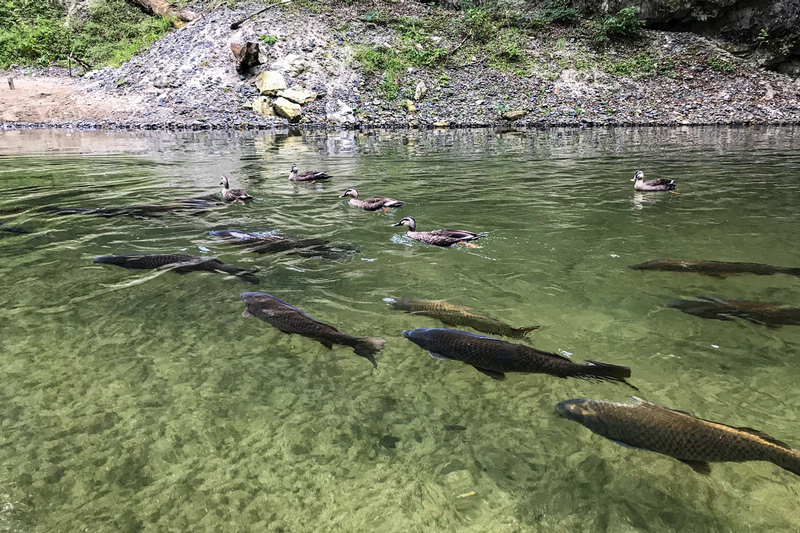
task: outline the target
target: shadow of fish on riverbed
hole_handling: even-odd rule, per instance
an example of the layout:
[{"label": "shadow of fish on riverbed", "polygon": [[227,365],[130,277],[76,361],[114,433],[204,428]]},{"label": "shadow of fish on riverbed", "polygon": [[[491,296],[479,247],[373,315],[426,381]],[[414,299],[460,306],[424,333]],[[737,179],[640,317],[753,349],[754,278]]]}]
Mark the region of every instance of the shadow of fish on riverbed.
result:
[{"label": "shadow of fish on riverbed", "polygon": [[31,231],[23,227],[19,226],[9,226],[5,225],[1,220],[0,222],[0,232],[23,234],[31,233]]},{"label": "shadow of fish on riverbed", "polygon": [[255,233],[250,233],[235,229],[223,229],[209,232],[211,235],[223,241],[247,247],[247,251],[260,254],[285,252],[306,257],[315,257],[333,260],[344,260],[349,259],[358,251],[346,245],[338,245],[322,239],[297,237],[282,235],[275,232]]},{"label": "shadow of fish on riverbed", "polygon": [[217,272],[231,275],[253,284],[258,284],[259,280],[254,274],[256,269],[244,269],[223,263],[216,258],[196,256],[185,254],[129,254],[127,255],[114,255],[100,256],[93,259],[93,263],[110,264],[130,269],[153,269],[164,268],[179,274],[197,271]]},{"label": "shadow of fish on riverbed", "polygon": [[741,300],[732,300],[702,296],[698,296],[696,300],[674,299],[667,303],[668,307],[680,310],[685,313],[703,318],[729,321],[738,318],[754,324],[767,326],[773,328],[779,327],[783,325],[800,325],[800,308],[787,307],[782,304]]},{"label": "shadow of fish on riverbed", "polygon": [[39,210],[48,213],[62,216],[73,215],[82,215],[109,218],[126,216],[141,219],[158,218],[168,213],[185,214],[197,214],[214,209],[224,207],[224,204],[214,200],[200,198],[196,199],[186,199],[173,204],[157,205],[130,205],[106,208],[107,207],[84,208],[74,207],[64,208],[53,206],[44,207]]}]

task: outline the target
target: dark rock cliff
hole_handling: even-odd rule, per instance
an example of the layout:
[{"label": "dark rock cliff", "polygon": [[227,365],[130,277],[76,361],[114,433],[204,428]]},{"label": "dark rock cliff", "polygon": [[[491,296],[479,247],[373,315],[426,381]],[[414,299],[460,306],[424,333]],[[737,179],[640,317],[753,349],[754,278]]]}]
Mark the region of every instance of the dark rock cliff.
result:
[{"label": "dark rock cliff", "polygon": [[650,28],[668,31],[689,31],[719,42],[732,53],[753,58],[765,67],[797,77],[800,73],[800,0],[708,0],[692,1],[670,0],[607,0],[599,5],[605,12],[614,13],[622,8],[634,5],[640,7],[640,15]]},{"label": "dark rock cliff", "polygon": [[[800,77],[800,0],[603,0],[599,2],[594,0],[470,0],[469,5],[479,4],[488,7],[504,7],[530,13],[546,9],[548,5],[558,4],[576,7],[588,15],[599,15],[616,14],[620,9],[632,6],[639,7],[641,16],[649,28],[664,31],[691,32],[715,41],[733,54],[755,60],[763,67],[796,77]],[[464,8],[468,3],[464,0],[427,0],[451,8]]]}]

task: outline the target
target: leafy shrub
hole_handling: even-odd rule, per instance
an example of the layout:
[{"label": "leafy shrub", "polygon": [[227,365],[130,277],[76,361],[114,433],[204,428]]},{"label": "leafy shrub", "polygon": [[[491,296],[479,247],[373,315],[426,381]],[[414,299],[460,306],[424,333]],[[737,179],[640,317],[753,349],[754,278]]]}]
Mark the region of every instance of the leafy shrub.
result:
[{"label": "leafy shrub", "polygon": [[549,23],[562,24],[570,24],[576,22],[579,16],[578,10],[568,4],[567,0],[554,0],[548,4],[544,11],[544,17]]},{"label": "leafy shrub", "polygon": [[635,6],[632,6],[622,9],[615,15],[606,16],[603,20],[597,34],[597,40],[602,42],[610,38],[615,39],[633,39],[639,37],[644,27],[644,21],[638,17],[639,8]]},{"label": "leafy shrub", "polygon": [[490,12],[483,8],[471,8],[466,10],[463,16],[463,21],[465,32],[478,42],[485,42],[491,39],[496,31]]},{"label": "leafy shrub", "polygon": [[128,59],[139,50],[148,46],[172,28],[169,20],[145,15],[123,0],[101,0],[91,4],[85,20],[73,19],[69,26],[63,22],[67,15],[57,0],[2,0],[0,4],[0,68],[6,68],[12,64],[49,64],[56,61],[65,60],[71,55],[84,60],[91,64],[118,64]]},{"label": "leafy shrub", "polygon": [[263,42],[269,46],[272,46],[277,42],[278,38],[276,35],[272,34],[268,35],[263,34],[259,36],[259,40]]}]

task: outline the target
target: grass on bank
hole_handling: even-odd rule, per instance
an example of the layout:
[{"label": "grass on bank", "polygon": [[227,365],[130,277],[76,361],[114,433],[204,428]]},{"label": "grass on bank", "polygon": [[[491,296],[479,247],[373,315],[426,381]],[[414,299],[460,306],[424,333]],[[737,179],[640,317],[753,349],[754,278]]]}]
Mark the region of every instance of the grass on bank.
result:
[{"label": "grass on bank", "polygon": [[432,9],[422,18],[393,17],[388,10],[371,10],[361,17],[364,22],[390,26],[398,32],[399,42],[393,46],[355,46],[355,57],[367,74],[373,75],[384,98],[395,99],[403,88],[403,73],[413,67],[430,68],[459,66],[474,61],[486,61],[493,70],[524,76],[536,75],[554,80],[564,68],[586,69],[594,66],[615,74],[633,76],[658,72],[656,60],[647,53],[638,54],[634,58],[616,62],[602,57],[590,61],[589,53],[565,54],[556,49],[549,61],[533,62],[531,53],[526,48],[531,36],[555,29],[551,34],[569,33],[576,36],[580,48],[596,48],[603,56],[603,49],[618,44],[634,44],[640,41],[644,26],[636,7],[623,8],[616,14],[593,18],[580,12],[566,0],[552,0],[537,11],[522,13],[507,2],[486,0],[478,7],[465,7],[459,12]]},{"label": "grass on bank", "polygon": [[169,19],[148,16],[123,0],[97,0],[89,5],[87,16],[67,18],[67,12],[57,0],[1,0],[0,5],[0,69],[8,69],[11,65],[30,66],[46,66],[54,63],[65,64],[68,57],[77,58],[94,67],[106,65],[116,66],[128,60],[138,51],[146,48],[172,28]]}]

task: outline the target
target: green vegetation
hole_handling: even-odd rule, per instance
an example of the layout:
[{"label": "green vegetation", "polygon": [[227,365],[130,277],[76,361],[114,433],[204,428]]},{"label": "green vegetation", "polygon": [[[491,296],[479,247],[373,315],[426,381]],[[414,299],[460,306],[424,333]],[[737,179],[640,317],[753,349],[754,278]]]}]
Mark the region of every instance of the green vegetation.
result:
[{"label": "green vegetation", "polygon": [[408,18],[399,20],[397,28],[400,32],[400,44],[396,47],[378,46],[374,47],[360,46],[356,47],[354,58],[361,63],[365,73],[376,73],[383,72],[383,79],[380,85],[381,91],[386,98],[390,99],[395,97],[399,92],[399,84],[402,71],[410,67],[431,67],[442,63],[448,50],[437,45],[423,26],[421,20]]},{"label": "green vegetation", "polygon": [[638,54],[633,58],[611,63],[604,69],[610,73],[631,77],[635,74],[643,75],[648,74],[652,74],[656,69],[656,64],[654,58],[648,53],[643,52]]},{"label": "green vegetation", "polygon": [[706,59],[706,63],[715,71],[720,72],[731,72],[735,70],[734,65],[729,61],[722,59],[712,57]]},{"label": "green vegetation", "polygon": [[166,19],[146,16],[123,0],[100,0],[90,5],[86,19],[71,19],[68,24],[64,22],[67,13],[57,0],[1,0],[0,5],[0,68],[8,68],[11,64],[44,66],[74,57],[94,66],[106,64],[117,65],[129,59],[134,53],[148,46],[171,29],[171,22]]},{"label": "green vegetation", "polygon": [[278,38],[276,35],[272,34],[268,35],[263,34],[259,36],[259,40],[263,42],[269,46],[272,46],[277,42]]},{"label": "green vegetation", "polygon": [[609,15],[604,18],[596,33],[596,40],[599,42],[604,42],[610,39],[625,40],[631,40],[640,37],[644,26],[644,21],[638,17],[639,8],[635,6],[631,6],[620,10],[616,15]]},{"label": "green vegetation", "polygon": [[554,0],[546,6],[543,13],[543,17],[548,23],[559,24],[571,24],[577,22],[579,15],[578,10],[570,5],[566,0]]}]

